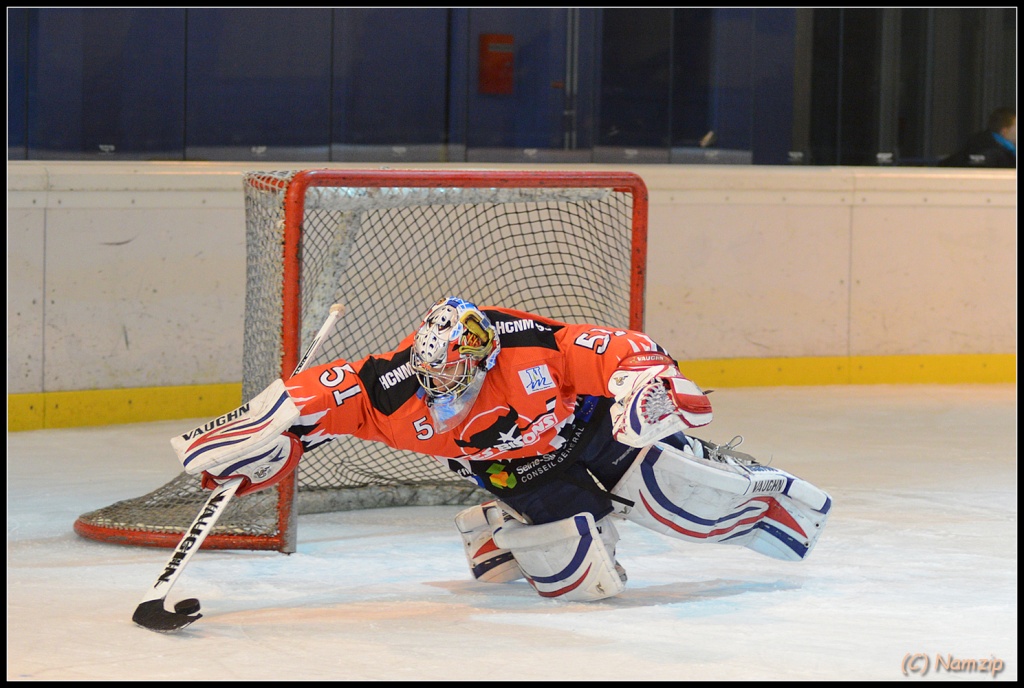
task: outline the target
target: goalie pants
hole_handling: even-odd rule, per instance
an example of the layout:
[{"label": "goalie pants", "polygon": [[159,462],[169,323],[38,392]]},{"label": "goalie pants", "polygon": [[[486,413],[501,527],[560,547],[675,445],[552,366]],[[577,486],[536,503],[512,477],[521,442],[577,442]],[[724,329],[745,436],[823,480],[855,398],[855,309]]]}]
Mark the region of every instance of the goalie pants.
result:
[{"label": "goalie pants", "polygon": [[[531,491],[510,495],[496,494],[505,503],[537,525],[555,522],[588,512],[597,521],[622,508],[609,493],[621,480],[643,449],[631,447],[613,440],[611,432],[611,421],[606,414],[602,414],[601,426],[591,442],[581,450],[579,458],[557,477]],[[698,441],[679,432],[660,441],[681,451]],[[595,483],[595,477],[601,484]]]},{"label": "goalie pants", "polygon": [[[584,513],[590,513],[597,522],[613,511],[614,504],[608,493],[619,481],[630,467],[641,450],[615,441],[612,437],[612,424],[608,413],[600,413],[594,419],[599,425],[588,443],[579,449],[577,458],[558,476],[530,491],[517,494],[495,494],[504,502],[537,525],[555,522]],[[594,482],[594,478],[601,482],[600,486]]]}]

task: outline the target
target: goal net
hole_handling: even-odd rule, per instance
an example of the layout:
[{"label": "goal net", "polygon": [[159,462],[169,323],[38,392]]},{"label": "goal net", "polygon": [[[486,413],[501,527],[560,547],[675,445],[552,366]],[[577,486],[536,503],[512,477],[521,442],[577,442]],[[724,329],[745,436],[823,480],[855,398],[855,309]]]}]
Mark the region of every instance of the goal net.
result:
[{"label": "goal net", "polygon": [[[345,314],[310,365],[388,351],[416,327],[428,307],[439,298],[455,294],[482,306],[507,306],[567,321],[642,329],[648,192],[642,180],[632,173],[519,171],[324,170],[244,173],[247,256],[247,277],[242,400],[252,398],[278,377],[288,378],[335,302],[345,305]],[[298,514],[389,506],[478,503],[489,497],[429,457],[343,436],[304,454],[297,472],[276,487],[233,500],[203,546],[209,548],[295,550]],[[75,531],[87,538],[134,545],[175,547],[208,495],[196,477],[183,474],[150,493],[84,514],[75,522]]]}]

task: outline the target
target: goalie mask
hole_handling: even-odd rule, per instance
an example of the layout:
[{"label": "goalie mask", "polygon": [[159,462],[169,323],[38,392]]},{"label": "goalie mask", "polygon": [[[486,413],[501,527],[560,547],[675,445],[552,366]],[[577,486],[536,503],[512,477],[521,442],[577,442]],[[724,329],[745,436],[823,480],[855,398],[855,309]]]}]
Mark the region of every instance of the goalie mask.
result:
[{"label": "goalie mask", "polygon": [[458,424],[467,415],[481,388],[486,371],[494,366],[500,346],[496,330],[488,318],[474,304],[455,297],[440,299],[431,307],[415,335],[411,353],[411,366],[425,394],[436,428],[443,432]]}]

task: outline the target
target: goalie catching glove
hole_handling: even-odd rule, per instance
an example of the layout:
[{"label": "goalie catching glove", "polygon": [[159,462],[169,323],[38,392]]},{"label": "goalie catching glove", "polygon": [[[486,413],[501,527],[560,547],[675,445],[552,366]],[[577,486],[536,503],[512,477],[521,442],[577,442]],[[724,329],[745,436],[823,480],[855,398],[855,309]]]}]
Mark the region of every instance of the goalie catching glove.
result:
[{"label": "goalie catching glove", "polygon": [[288,394],[283,381],[278,379],[248,403],[201,426],[171,439],[171,443],[186,472],[193,475],[202,474],[202,486],[209,490],[232,478],[241,477],[243,481],[236,494],[241,495],[263,490],[276,484],[295,468],[303,452],[301,441],[289,430],[299,418],[300,412]]},{"label": "goalie catching glove", "polygon": [[708,397],[690,380],[682,376],[671,357],[656,351],[626,356],[609,380],[608,387],[616,402],[611,409],[614,436],[617,441],[635,447],[643,447],[677,432],[706,425],[712,421],[712,409]]}]

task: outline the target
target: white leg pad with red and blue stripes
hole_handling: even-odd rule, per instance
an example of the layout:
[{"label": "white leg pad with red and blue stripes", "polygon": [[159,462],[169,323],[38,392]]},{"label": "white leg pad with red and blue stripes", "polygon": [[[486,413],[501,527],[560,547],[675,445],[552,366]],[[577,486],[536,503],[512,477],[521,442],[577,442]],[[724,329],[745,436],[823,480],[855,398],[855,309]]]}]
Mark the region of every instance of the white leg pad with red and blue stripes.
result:
[{"label": "white leg pad with red and blue stripes", "polygon": [[642,451],[611,493],[634,502],[634,506],[620,509],[619,513],[633,522],[666,535],[690,541],[741,545],[770,557],[785,560],[801,560],[809,554],[824,528],[832,502],[828,494],[809,483],[781,470],[762,465],[736,466],[698,457],[662,443],[655,443]]},{"label": "white leg pad with red and blue stripes", "polygon": [[475,579],[485,582],[496,583],[508,583],[524,577],[510,549],[501,548],[496,545],[492,533],[492,528],[486,516],[489,511],[501,510],[496,501],[492,500],[479,505],[470,507],[458,513],[455,518],[456,526],[460,533],[471,573]]},{"label": "white leg pad with red and blue stripes", "polygon": [[608,517],[603,518],[599,527],[590,513],[581,513],[572,517],[541,525],[527,525],[515,520],[495,524],[493,539],[498,546],[510,550],[527,579],[541,596],[570,601],[593,601],[615,596],[624,590],[625,582],[615,567],[614,550],[619,535]]}]

